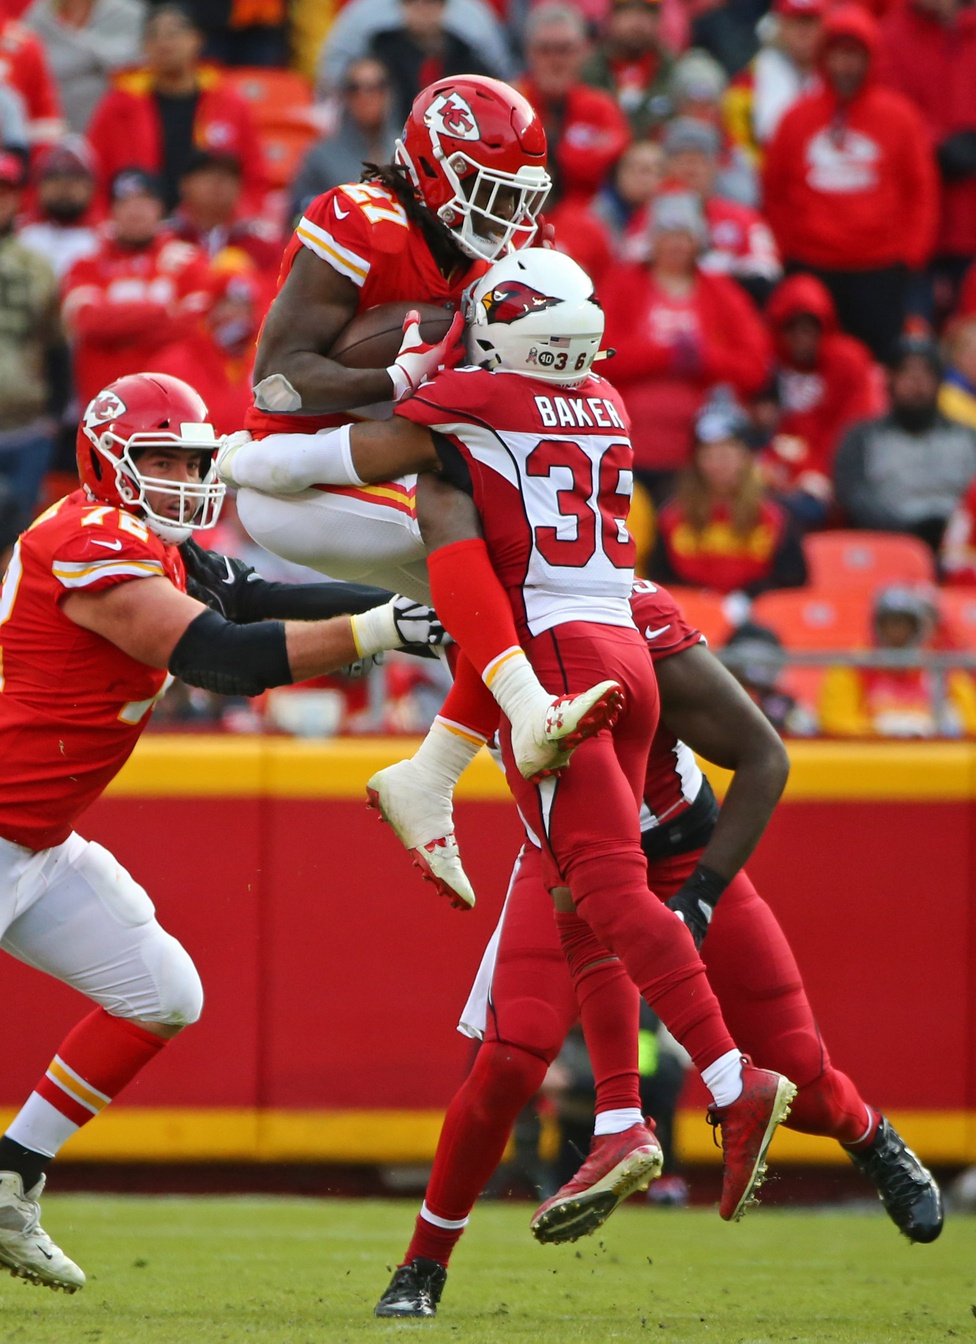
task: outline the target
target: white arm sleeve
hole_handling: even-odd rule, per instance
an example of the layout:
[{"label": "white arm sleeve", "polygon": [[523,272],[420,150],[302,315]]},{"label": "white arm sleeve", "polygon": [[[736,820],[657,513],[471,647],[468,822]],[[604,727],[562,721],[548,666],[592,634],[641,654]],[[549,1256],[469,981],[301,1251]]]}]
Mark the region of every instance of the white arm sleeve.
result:
[{"label": "white arm sleeve", "polygon": [[274,434],[242,444],[234,451],[231,470],[234,482],[241,487],[250,488],[269,494],[291,494],[319,485],[360,486],[364,484],[353,466],[350,439],[350,425],[314,434]]}]

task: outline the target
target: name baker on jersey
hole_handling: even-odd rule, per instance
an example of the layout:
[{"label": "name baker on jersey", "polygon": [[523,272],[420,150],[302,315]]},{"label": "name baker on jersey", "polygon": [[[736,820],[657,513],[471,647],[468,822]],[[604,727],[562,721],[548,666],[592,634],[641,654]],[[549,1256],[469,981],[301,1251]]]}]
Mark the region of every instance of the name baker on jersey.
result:
[{"label": "name baker on jersey", "polygon": [[544,427],[593,427],[626,429],[617,409],[610,400],[599,397],[577,397],[557,395],[553,396],[535,395],[534,401]]}]

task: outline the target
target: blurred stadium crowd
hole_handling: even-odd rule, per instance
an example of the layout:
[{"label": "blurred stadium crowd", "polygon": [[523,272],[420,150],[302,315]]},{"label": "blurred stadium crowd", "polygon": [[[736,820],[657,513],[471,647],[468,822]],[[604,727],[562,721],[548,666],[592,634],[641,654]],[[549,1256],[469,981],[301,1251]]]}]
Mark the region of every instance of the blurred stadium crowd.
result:
[{"label": "blurred stadium crowd", "polygon": [[[476,71],[512,80],[538,109],[549,135],[554,186],[545,211],[560,245],[593,275],[616,356],[607,369],[631,409],[638,485],[632,519],[644,574],[667,583],[784,733],[854,737],[976,736],[976,4],[950,0],[694,0],[205,0],[182,4],[121,0],[0,0],[0,551],[37,510],[74,486],[73,447],[79,407],[112,378],[149,367],[187,378],[206,398],[219,432],[239,429],[249,400],[254,344],[289,230],[312,196],[359,176],[363,162],[386,162],[415,92],[438,76]],[[370,677],[275,693],[265,705],[224,704],[177,686],[157,716],[161,726],[253,731],[420,731],[434,715],[446,684],[436,664],[394,658]],[[213,544],[281,578],[296,572],[249,545],[229,507]]]}]

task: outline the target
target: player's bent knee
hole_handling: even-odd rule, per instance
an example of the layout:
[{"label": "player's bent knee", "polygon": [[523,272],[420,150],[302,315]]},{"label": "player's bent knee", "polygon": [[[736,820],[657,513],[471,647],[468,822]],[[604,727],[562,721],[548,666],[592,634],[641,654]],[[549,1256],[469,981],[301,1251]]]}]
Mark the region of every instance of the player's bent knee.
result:
[{"label": "player's bent knee", "polygon": [[502,1010],[496,1007],[494,1027],[488,1039],[500,1045],[508,1045],[544,1060],[548,1065],[556,1058],[565,1038],[568,1026],[546,1001],[540,999],[526,998],[507,1002]]},{"label": "player's bent knee", "polygon": [[191,956],[180,943],[157,924],[150,944],[144,948],[144,958],[156,988],[156,1002],[152,1004],[141,1004],[139,1013],[127,1013],[126,1016],[137,1016],[146,1020],[179,1027],[190,1025],[198,1021],[202,1013],[204,998],[202,982]]}]

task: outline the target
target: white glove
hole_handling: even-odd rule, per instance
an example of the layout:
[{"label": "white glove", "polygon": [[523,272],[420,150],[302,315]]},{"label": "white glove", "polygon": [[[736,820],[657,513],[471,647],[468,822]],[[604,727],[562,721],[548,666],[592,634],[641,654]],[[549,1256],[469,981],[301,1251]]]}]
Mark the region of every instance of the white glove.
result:
[{"label": "white glove", "polygon": [[215,464],[218,477],[224,484],[233,488],[241,488],[241,484],[233,475],[233,459],[242,446],[253,441],[249,431],[243,430],[230,434],[224,438],[217,452]]},{"label": "white glove", "polygon": [[398,403],[413,392],[428,378],[432,377],[439,368],[457,363],[464,354],[459,342],[464,323],[462,314],[456,314],[449,330],[440,341],[432,345],[425,342],[420,333],[418,312],[412,309],[404,318],[402,343],[396,359],[386,370],[393,384],[394,402]]},{"label": "white glove", "polygon": [[396,595],[388,603],[351,617],[353,635],[360,657],[369,657],[382,650],[435,646],[441,644],[448,636],[432,609],[407,597]]}]

